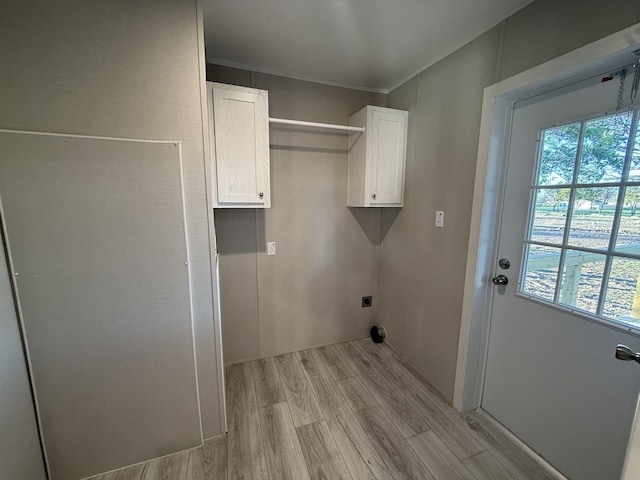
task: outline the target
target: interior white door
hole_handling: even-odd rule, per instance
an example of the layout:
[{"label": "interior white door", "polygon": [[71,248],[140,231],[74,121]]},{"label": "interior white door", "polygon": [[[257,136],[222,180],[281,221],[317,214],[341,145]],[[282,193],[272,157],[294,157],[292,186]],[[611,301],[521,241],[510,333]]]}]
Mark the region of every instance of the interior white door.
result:
[{"label": "interior white door", "polygon": [[[604,286],[608,296],[616,287],[614,273],[617,263],[607,267],[605,259],[610,241],[598,226],[610,209],[618,210],[617,195],[604,201],[588,200],[587,189],[578,188],[583,179],[580,163],[569,172],[546,172],[547,183],[574,183],[570,189],[535,188],[542,170],[534,170],[547,130],[569,124],[578,137],[557,138],[557,150],[581,160],[594,149],[586,121],[615,111],[619,82],[586,82],[516,104],[514,109],[495,274],[505,275],[509,280],[506,285],[496,286],[493,297],[487,358],[481,406],[490,414],[570,479],[585,480],[620,479],[640,385],[640,367],[632,362],[619,362],[614,356],[616,345],[622,343],[640,351],[638,328],[595,319],[599,310],[610,316],[607,300],[601,301],[597,290]],[[530,200],[536,207],[536,217],[529,223]],[[630,246],[640,243],[640,236],[627,235]],[[510,260],[510,268],[501,268],[497,261],[504,258]],[[601,183],[616,176],[609,172],[600,176]],[[625,148],[613,153],[621,155],[629,168]],[[635,288],[636,279],[628,278],[626,288]],[[529,243],[529,254],[526,243],[536,237],[542,245]],[[583,250],[572,250],[565,247],[582,244]],[[601,282],[607,276],[606,267],[612,280]],[[594,167],[585,160],[583,168]],[[550,246],[556,242],[564,248]],[[580,310],[593,310],[591,315]],[[625,189],[617,187],[618,195]],[[522,266],[529,257],[528,267]],[[565,306],[551,304],[553,300]],[[570,223],[565,227],[567,215]]]},{"label": "interior white door", "polygon": [[371,200],[371,204],[396,205],[401,205],[403,197],[406,133],[406,126],[407,112],[377,108],[372,111],[371,132],[372,177],[373,184],[370,189],[376,196]]},{"label": "interior white door", "polygon": [[4,253],[4,243],[0,241],[0,433],[0,479],[46,480],[46,475],[39,440],[34,408],[20,335],[6,259]]}]

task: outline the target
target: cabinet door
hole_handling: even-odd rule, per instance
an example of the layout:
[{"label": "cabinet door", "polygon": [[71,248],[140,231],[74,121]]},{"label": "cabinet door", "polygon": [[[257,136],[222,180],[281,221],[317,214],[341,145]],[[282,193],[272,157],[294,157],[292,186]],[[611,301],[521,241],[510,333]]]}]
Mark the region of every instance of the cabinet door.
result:
[{"label": "cabinet door", "polygon": [[371,124],[371,146],[370,180],[370,204],[402,205],[403,194],[407,113],[403,111],[391,111],[387,109],[376,109],[372,111]]},{"label": "cabinet door", "polygon": [[253,204],[264,207],[269,201],[269,147],[268,124],[268,100],[266,91],[213,87],[213,96],[215,150],[217,178],[218,202],[222,204]]}]

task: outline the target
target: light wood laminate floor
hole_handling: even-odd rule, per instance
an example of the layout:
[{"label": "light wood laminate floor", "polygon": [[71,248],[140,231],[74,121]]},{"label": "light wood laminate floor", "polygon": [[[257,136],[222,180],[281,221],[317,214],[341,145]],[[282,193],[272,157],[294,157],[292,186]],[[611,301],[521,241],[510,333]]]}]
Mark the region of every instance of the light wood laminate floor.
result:
[{"label": "light wood laminate floor", "polygon": [[423,380],[388,346],[365,339],[229,366],[226,371],[228,435],[208,442],[202,447],[94,478],[100,480],[385,480],[411,479],[430,480],[549,480],[558,478],[545,470],[531,457],[480,415],[473,414],[464,421],[433,388]]}]

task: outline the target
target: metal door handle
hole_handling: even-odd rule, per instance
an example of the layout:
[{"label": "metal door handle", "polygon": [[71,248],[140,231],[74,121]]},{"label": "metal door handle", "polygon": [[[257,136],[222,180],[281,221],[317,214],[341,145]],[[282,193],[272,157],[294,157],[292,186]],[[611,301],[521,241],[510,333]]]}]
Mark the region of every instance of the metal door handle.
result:
[{"label": "metal door handle", "polygon": [[494,277],[493,277],[492,281],[494,285],[507,285],[508,283],[508,277],[505,275],[501,274]]},{"label": "metal door handle", "polygon": [[627,361],[635,361],[640,363],[640,352],[636,353],[634,352],[628,347],[622,344],[618,344],[616,348],[615,357],[620,360]]}]

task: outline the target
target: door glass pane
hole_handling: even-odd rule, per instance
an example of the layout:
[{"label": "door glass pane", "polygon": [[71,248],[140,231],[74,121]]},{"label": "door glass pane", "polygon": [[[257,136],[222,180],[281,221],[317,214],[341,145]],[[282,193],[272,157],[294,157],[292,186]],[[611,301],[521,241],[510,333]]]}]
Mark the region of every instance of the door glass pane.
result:
[{"label": "door glass pane", "polygon": [[572,182],[580,131],[580,123],[570,124],[545,130],[543,134],[543,144],[541,152],[540,164],[537,182],[538,185],[553,185],[568,184]]},{"label": "door glass pane", "polygon": [[636,323],[640,323],[640,260],[615,257],[613,260],[611,270],[609,277],[603,311],[603,315],[610,318],[622,321]]},{"label": "door glass pane", "polygon": [[553,300],[558,271],[561,249],[551,247],[535,245],[528,245],[525,263],[526,266],[524,284],[522,291],[527,294],[532,295],[549,300]]},{"label": "door glass pane", "polygon": [[618,230],[618,235],[616,241],[617,251],[623,251],[626,253],[640,254],[640,187],[637,186],[633,187],[627,187],[624,199],[624,206],[621,214],[620,223]]},{"label": "door glass pane", "polygon": [[582,154],[578,177],[578,183],[591,183],[620,181],[626,152],[631,123],[631,117],[627,115],[613,115],[592,120],[585,123],[585,129]]},{"label": "door glass pane", "polygon": [[535,204],[530,239],[533,240],[561,245],[563,240],[570,189],[557,189],[541,189],[536,191],[535,196]]},{"label": "door glass pane", "polygon": [[[636,319],[640,330],[640,295],[637,291],[640,259],[627,258],[640,256],[640,153],[640,130],[636,129],[633,145],[629,148],[632,119],[638,112],[624,112],[619,114],[587,119],[576,123],[543,130],[529,213],[529,229],[525,244],[525,262],[520,292],[602,317],[621,319]],[[605,267],[611,262],[613,268],[608,283],[603,281]],[[617,217],[620,221],[616,232],[612,231]],[[608,251],[613,238],[616,242],[613,251]],[[564,258],[562,270],[558,271],[560,258]],[[627,162],[629,168],[627,177],[625,169]],[[619,204],[620,194],[625,196]]]},{"label": "door glass pane", "polygon": [[576,190],[573,215],[571,220],[568,244],[577,246],[601,249],[607,249],[609,244],[611,232],[618,196],[619,187],[604,187],[600,188],[580,188]]},{"label": "door glass pane", "polygon": [[565,256],[565,260],[559,299],[560,303],[570,306],[595,314],[597,309],[605,263],[606,256],[602,254],[596,254],[573,250],[567,250]]}]

